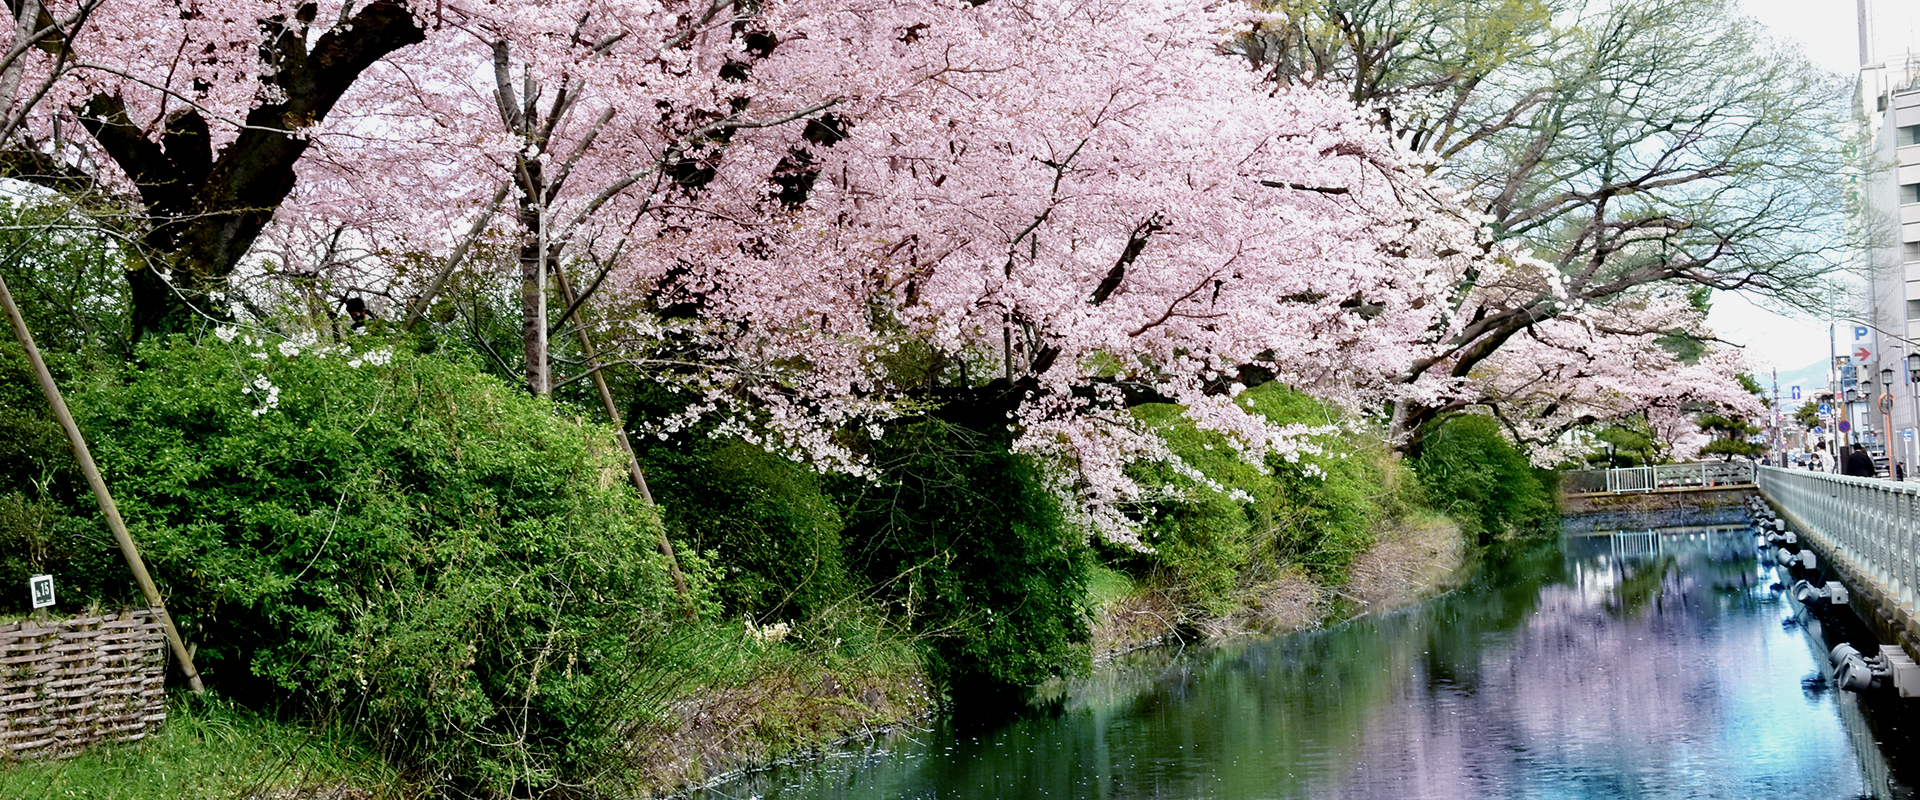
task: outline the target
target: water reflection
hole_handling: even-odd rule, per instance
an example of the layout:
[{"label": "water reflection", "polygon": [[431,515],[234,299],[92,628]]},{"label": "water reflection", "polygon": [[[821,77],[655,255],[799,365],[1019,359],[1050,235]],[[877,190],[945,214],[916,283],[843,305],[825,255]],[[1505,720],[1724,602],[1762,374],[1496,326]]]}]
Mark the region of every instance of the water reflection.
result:
[{"label": "water reflection", "polygon": [[1823,652],[1798,625],[1782,625],[1793,610],[1753,555],[1751,533],[1744,528],[1716,527],[1569,536],[1563,540],[1506,545],[1488,554],[1475,580],[1459,591],[1408,611],[1238,648],[1140,654],[1072,687],[1043,712],[990,728],[948,721],[926,732],[758,776],[711,793],[710,797],[821,798],[1694,798],[1906,796],[1881,761],[1852,696],[1802,682],[1823,675]]}]

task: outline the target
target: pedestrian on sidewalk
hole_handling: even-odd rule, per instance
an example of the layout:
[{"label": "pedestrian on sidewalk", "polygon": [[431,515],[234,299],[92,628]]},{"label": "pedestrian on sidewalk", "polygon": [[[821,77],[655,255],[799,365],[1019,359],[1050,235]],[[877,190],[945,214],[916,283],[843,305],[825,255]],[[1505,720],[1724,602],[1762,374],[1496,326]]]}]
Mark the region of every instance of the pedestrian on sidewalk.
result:
[{"label": "pedestrian on sidewalk", "polygon": [[1855,443],[1847,454],[1844,466],[1844,474],[1851,476],[1871,478],[1876,476],[1877,470],[1871,457],[1862,444]]}]

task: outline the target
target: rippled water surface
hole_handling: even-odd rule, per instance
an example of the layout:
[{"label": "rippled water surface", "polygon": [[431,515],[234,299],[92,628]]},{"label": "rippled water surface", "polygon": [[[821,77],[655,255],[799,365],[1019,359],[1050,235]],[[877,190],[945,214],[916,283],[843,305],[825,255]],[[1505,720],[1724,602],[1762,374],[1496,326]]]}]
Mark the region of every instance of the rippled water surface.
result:
[{"label": "rippled water surface", "polygon": [[1512,546],[1490,553],[1469,586],[1416,608],[1248,646],[1148,652],[1104,669],[1023,717],[993,723],[945,720],[932,730],[891,737],[867,748],[777,769],[710,791],[705,798],[1761,798],[1911,797],[1875,738],[1901,763],[1900,702],[1863,703],[1824,686],[1824,645],[1773,584],[1781,578],[1756,560],[1749,530],[1727,526],[1588,535]]}]

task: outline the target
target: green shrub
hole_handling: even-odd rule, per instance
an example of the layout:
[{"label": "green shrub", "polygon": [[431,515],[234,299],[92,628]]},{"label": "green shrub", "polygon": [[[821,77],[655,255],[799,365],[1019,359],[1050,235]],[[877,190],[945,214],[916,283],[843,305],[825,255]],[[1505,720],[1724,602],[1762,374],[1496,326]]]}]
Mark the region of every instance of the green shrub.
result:
[{"label": "green shrub", "polygon": [[1092,562],[1084,533],[1067,525],[1056,497],[1031,459],[1010,452],[1006,433],[980,433],[934,420],[895,428],[876,446],[874,458],[882,473],[877,484],[845,482],[848,559],[888,601],[889,609],[927,640],[930,673],[953,691],[1028,685],[1078,669],[1087,662],[1089,639],[1087,589]]},{"label": "green shrub", "polygon": [[[89,601],[122,606],[139,596],[117,546],[98,513],[66,439],[50,412],[23,353],[9,334],[0,339],[0,586],[25,588],[29,575],[54,574],[61,611],[80,612]],[[0,592],[0,613],[21,613],[30,610],[30,597],[23,589]]]},{"label": "green shrub", "polygon": [[1553,473],[1533,468],[1524,454],[1503,436],[1497,422],[1488,416],[1467,414],[1448,419],[1422,437],[1413,466],[1434,505],[1460,522],[1464,533],[1484,542],[1510,533],[1553,528],[1558,518]]},{"label": "green shrub", "polygon": [[[50,196],[0,198],[0,253],[0,269],[39,348],[50,354],[84,354],[122,361],[130,355],[127,339],[130,291],[126,271],[144,266],[141,257],[130,244],[138,235],[130,229],[112,230],[120,215],[92,213],[70,197]],[[0,324],[0,340],[13,341],[11,328]]]},{"label": "green shrub", "polygon": [[[1263,469],[1242,459],[1222,435],[1196,428],[1175,405],[1149,405],[1135,409],[1136,417],[1154,428],[1180,459],[1218,485],[1218,489],[1200,484],[1163,463],[1137,466],[1135,476],[1147,484],[1168,486],[1176,495],[1155,505],[1145,523],[1145,541],[1156,550],[1147,561],[1198,605],[1214,614],[1232,609],[1232,593],[1251,574],[1289,565],[1302,567],[1323,580],[1341,582],[1352,559],[1371,545],[1376,524],[1404,514],[1418,501],[1381,443],[1351,436],[1325,435],[1312,438],[1321,453],[1301,455],[1297,462],[1270,456]],[[1239,401],[1276,424],[1326,425],[1342,419],[1332,407],[1275,382],[1243,392]]]},{"label": "green shrub", "polygon": [[[1189,486],[1185,499],[1166,500],[1156,504],[1155,513],[1142,530],[1144,541],[1155,549],[1151,556],[1139,559],[1164,572],[1163,582],[1179,587],[1188,598],[1210,613],[1221,614],[1233,610],[1232,594],[1240,584],[1242,572],[1252,564],[1254,554],[1265,549],[1258,546],[1259,536],[1246,504],[1220,492]],[[1144,470],[1167,482],[1177,484],[1187,481],[1159,464]]]},{"label": "green shrub", "polygon": [[706,556],[724,578],[715,585],[716,594],[728,615],[749,615],[759,619],[807,619],[848,595],[850,585],[841,559],[840,516],[812,470],[743,441],[702,439],[684,448],[653,448],[643,455],[650,486],[660,502],[663,516],[672,537]]},{"label": "green shrub", "polygon": [[[355,718],[379,748],[456,790],[481,795],[523,794],[591,778],[615,750],[624,706],[606,702],[632,691],[625,682],[649,632],[664,629],[679,606],[653,544],[660,523],[628,486],[611,430],[579,421],[457,359],[417,354],[376,342],[353,353],[287,355],[244,338],[231,344],[176,339],[142,346],[139,367],[74,392],[75,407],[122,508],[210,682],[258,707],[293,699],[298,707]],[[706,572],[689,557],[688,576],[703,597]],[[105,596],[116,586],[70,587]]]}]

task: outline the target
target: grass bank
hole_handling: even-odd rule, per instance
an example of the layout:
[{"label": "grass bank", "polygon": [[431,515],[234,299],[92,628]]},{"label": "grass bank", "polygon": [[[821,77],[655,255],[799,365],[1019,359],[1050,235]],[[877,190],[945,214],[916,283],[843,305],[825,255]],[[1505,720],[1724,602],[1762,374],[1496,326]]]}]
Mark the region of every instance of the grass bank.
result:
[{"label": "grass bank", "polygon": [[[845,741],[874,736],[898,724],[926,719],[935,705],[922,663],[909,643],[867,632],[863,640],[844,639],[850,628],[748,628],[737,622],[692,626],[655,650],[661,654],[640,669],[633,695],[623,699],[634,711],[619,716],[637,721],[618,734],[626,745],[593,780],[593,796],[661,796]],[[0,765],[0,797],[150,800],[154,798],[246,798],[250,800],[411,800],[449,795],[444,779],[387,750],[391,737],[371,735],[365,720],[282,720],[223,699],[216,690],[201,698],[179,691],[170,694],[167,721],[143,742],[92,748],[72,758]]]},{"label": "grass bank", "polygon": [[293,725],[236,706],[213,694],[203,698],[177,692],[169,698],[167,721],[147,739],[133,744],[97,747],[67,760],[21,762],[0,768],[0,796],[18,798],[86,798],[90,800],[151,800],[155,798],[307,798],[333,800],[366,800],[413,797],[411,783],[357,737],[335,725]]},{"label": "grass bank", "polygon": [[[1277,383],[1248,390],[1236,400],[1275,423],[1311,432],[1298,449],[1249,464],[1222,438],[1163,406],[1135,410],[1181,459],[1138,464],[1138,479],[1162,490],[1136,510],[1146,549],[1107,544],[1073,522],[1043,464],[1015,451],[1002,422],[977,427],[929,418],[904,421],[861,440],[875,471],[869,478],[822,476],[741,438],[706,429],[638,445],[659,505],[645,503],[629,484],[614,429],[485,374],[472,354],[444,351],[436,342],[362,338],[328,345],[264,342],[248,335],[143,343],[139,363],[70,375],[71,399],[205,676],[223,701],[176,700],[175,719],[149,743],[6,771],[3,796],[176,797],[619,797],[657,795],[928,715],[935,706],[1085,672],[1093,655],[1180,635],[1214,639],[1271,634],[1415,598],[1438,579],[1460,536],[1426,509],[1473,513],[1481,537],[1526,517],[1511,478],[1526,466],[1485,430],[1439,440],[1416,460],[1399,459],[1360,422]],[[54,426],[19,379],[0,385],[1,445],[19,445],[0,464],[0,580],[58,573],[64,613],[131,602],[130,585]],[[653,543],[674,541],[683,589]],[[0,346],[0,378],[22,371]]]}]

